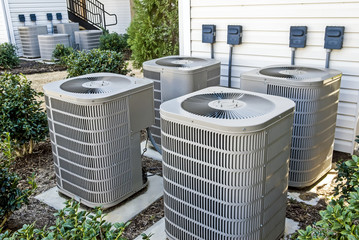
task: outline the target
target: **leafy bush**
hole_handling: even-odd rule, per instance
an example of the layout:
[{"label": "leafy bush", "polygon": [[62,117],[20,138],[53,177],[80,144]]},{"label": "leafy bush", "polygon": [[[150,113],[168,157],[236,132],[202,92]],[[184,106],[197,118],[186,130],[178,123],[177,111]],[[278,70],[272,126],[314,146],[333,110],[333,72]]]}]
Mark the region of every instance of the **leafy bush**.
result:
[{"label": "leafy bush", "polygon": [[23,190],[18,188],[20,178],[14,173],[10,171],[10,167],[14,160],[13,153],[11,146],[10,134],[8,132],[1,147],[2,152],[0,162],[0,229],[3,227],[7,220],[11,215],[15,211],[21,208],[22,204],[28,204],[30,196],[36,188],[36,184],[34,181],[34,175],[27,181],[30,185],[30,189]]},{"label": "leafy bush", "polygon": [[299,235],[297,239],[301,240],[306,239],[320,240],[329,239],[359,239],[359,224],[358,226],[359,218],[359,188],[357,188],[352,192],[350,192],[346,203],[344,199],[334,200],[328,205],[326,210],[320,212],[323,219],[319,221],[313,226],[309,226],[304,230],[298,230]]},{"label": "leafy bush", "polygon": [[31,81],[28,81],[26,77],[22,75],[15,75],[6,73],[0,77],[0,101],[1,105],[0,114],[0,133],[9,132],[11,139],[15,145],[17,154],[20,155],[28,153],[32,153],[33,143],[35,143],[43,140],[47,137],[48,131],[46,114],[41,107],[42,101],[37,100],[38,97],[42,97],[44,95],[35,91],[31,86]]},{"label": "leafy bush", "polygon": [[122,54],[114,51],[94,49],[88,51],[74,52],[64,59],[67,67],[68,77],[73,77],[77,76],[91,73],[104,72],[108,72],[122,74],[124,75],[128,73],[127,64],[124,60]]},{"label": "leafy bush", "polygon": [[[114,239],[122,240],[126,239],[121,237],[125,229],[130,223],[117,223],[113,224],[103,220],[104,216],[105,216],[100,208],[95,208],[93,212],[91,213],[84,211],[78,211],[80,203],[70,200],[66,202],[66,207],[54,215],[57,216],[56,225],[48,228],[40,229],[34,229],[34,223],[30,225],[24,225],[23,228],[14,233],[6,232],[0,235],[0,240],[32,239],[34,240],[43,239],[47,240],[54,239],[62,239],[66,240],[79,239],[97,239],[116,240]],[[148,239],[151,236],[143,235],[143,239]]]},{"label": "leafy bush", "polygon": [[57,58],[61,64],[65,64],[64,57],[68,56],[74,52],[73,48],[71,47],[66,47],[65,45],[61,44],[57,44],[55,50],[53,52],[53,56],[56,60]]},{"label": "leafy bush", "polygon": [[312,226],[307,226],[306,230],[298,230],[299,235],[297,239],[312,239],[316,240],[323,239],[359,239],[359,163],[359,157],[354,155],[353,155],[351,160],[349,160],[337,165],[338,174],[337,185],[335,188],[335,193],[338,197],[338,200],[332,200],[325,210],[320,212],[322,219]]},{"label": "leafy bush", "polygon": [[335,195],[339,195],[340,198],[348,199],[350,192],[354,191],[355,188],[359,187],[359,157],[353,155],[351,160],[350,160],[337,164],[338,176],[336,180],[337,184],[338,183],[334,190],[335,190]]},{"label": "leafy bush", "polygon": [[19,58],[16,53],[16,46],[13,45],[9,43],[4,43],[0,44],[0,69],[10,69],[19,65]]},{"label": "leafy bush", "polygon": [[102,50],[110,50],[123,53],[124,51],[129,49],[129,46],[127,42],[128,38],[128,34],[119,34],[115,32],[114,32],[110,34],[105,34],[101,35],[100,39],[100,43],[99,48]]},{"label": "leafy bush", "polygon": [[141,68],[143,62],[152,59],[170,55],[177,55],[179,51],[178,40],[178,0],[134,0],[134,7],[136,12],[135,16],[128,29],[129,38],[128,41],[132,51],[132,57],[134,60],[134,67]]}]

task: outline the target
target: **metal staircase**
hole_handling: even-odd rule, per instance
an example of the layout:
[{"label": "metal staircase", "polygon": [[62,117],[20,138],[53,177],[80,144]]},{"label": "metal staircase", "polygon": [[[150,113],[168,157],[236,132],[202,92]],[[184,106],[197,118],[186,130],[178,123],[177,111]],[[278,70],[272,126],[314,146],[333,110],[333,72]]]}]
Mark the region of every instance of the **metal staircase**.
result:
[{"label": "metal staircase", "polygon": [[[105,29],[109,26],[117,25],[117,18],[116,14],[111,14],[104,10],[104,4],[97,0],[67,0],[67,4],[69,19],[74,22],[78,22],[80,26],[90,30],[93,29]],[[106,20],[107,17],[110,17],[112,21],[109,25]]]}]

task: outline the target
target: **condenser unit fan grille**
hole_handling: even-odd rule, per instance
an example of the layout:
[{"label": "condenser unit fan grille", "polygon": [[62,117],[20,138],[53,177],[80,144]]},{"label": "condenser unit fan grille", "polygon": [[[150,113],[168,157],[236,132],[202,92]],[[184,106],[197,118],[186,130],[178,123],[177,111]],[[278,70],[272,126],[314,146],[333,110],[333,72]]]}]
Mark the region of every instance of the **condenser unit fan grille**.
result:
[{"label": "condenser unit fan grille", "polygon": [[203,59],[199,58],[189,57],[172,57],[170,58],[165,58],[157,60],[156,63],[157,64],[162,66],[171,67],[192,68],[190,67],[202,66],[207,63],[208,60]]},{"label": "condenser unit fan grille", "polygon": [[323,70],[314,68],[304,67],[288,66],[284,66],[282,67],[272,67],[264,68],[259,71],[260,74],[271,77],[280,78],[284,78],[294,80],[305,80],[317,77],[322,77],[325,73]]},{"label": "condenser unit fan grille", "polygon": [[76,78],[72,80],[67,81],[60,86],[61,89],[68,92],[84,94],[103,94],[112,92],[117,89],[120,89],[132,83],[130,81],[129,79],[117,77],[117,78],[102,76],[104,77],[94,77]]},{"label": "condenser unit fan grille", "polygon": [[257,117],[271,112],[274,107],[274,104],[268,100],[254,95],[239,93],[211,93],[207,94],[196,95],[191,97],[182,102],[182,108],[187,111],[194,114],[201,116],[212,118],[223,119],[245,119]]}]

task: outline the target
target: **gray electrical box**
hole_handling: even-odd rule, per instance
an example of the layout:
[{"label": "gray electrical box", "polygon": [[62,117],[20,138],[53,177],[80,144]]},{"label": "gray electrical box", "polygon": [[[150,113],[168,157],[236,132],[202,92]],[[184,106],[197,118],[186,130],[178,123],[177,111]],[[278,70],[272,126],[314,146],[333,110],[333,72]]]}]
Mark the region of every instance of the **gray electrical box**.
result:
[{"label": "gray electrical box", "polygon": [[202,42],[205,43],[214,43],[216,40],[216,26],[214,25],[202,25]]},{"label": "gray electrical box", "polygon": [[325,43],[324,48],[327,49],[341,49],[343,45],[344,29],[344,27],[342,26],[327,26],[325,32]]},{"label": "gray electrical box", "polygon": [[242,43],[242,26],[238,25],[228,25],[227,36],[227,44],[236,45],[238,45]]},{"label": "gray electrical box", "polygon": [[290,40],[289,47],[296,48],[303,48],[306,46],[307,34],[307,26],[291,26],[290,29]]}]

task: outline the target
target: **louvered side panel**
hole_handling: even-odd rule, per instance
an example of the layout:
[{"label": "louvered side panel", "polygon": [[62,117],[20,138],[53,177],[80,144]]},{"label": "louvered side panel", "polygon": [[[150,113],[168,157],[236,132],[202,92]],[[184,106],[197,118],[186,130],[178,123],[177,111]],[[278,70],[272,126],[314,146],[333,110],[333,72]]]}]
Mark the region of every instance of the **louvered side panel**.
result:
[{"label": "louvered side panel", "polygon": [[331,167],[335,128],[337,115],[338,101],[339,94],[340,78],[338,78],[320,88],[300,88],[269,84],[267,88],[267,94],[289,98],[296,103],[296,107],[294,117],[290,163],[290,175],[289,186],[298,187],[310,186],[327,172]]},{"label": "louvered side panel", "polygon": [[263,194],[265,190],[266,133],[262,131],[254,134],[222,134],[168,121],[162,119],[162,137],[165,211],[166,223],[166,232],[171,239],[261,239],[263,219],[262,212],[264,205]]},{"label": "louvered side panel", "polygon": [[145,79],[146,78],[148,78],[154,81],[154,102],[155,110],[154,108],[155,114],[155,124],[150,127],[150,130],[152,135],[154,139],[157,144],[161,145],[161,137],[160,116],[160,111],[159,109],[162,102],[161,85],[161,73],[159,72],[145,70],[143,71]]},{"label": "louvered side panel", "polygon": [[91,204],[96,205],[112,203],[132,192],[132,180],[129,115],[127,98],[117,99],[113,101],[101,104],[89,106],[78,105],[46,97],[46,101],[51,140],[57,177],[57,184],[60,189],[77,197]]}]

